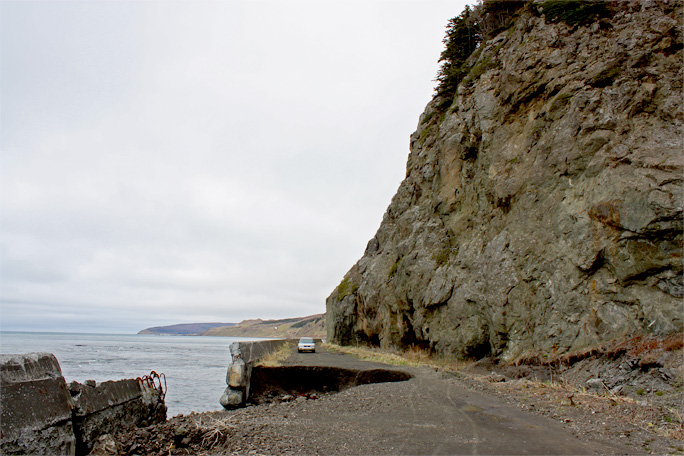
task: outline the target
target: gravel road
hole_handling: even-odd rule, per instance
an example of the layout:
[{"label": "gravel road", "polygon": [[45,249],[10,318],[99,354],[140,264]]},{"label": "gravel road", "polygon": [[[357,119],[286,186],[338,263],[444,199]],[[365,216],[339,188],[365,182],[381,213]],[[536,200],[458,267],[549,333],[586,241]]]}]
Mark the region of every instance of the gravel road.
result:
[{"label": "gravel road", "polygon": [[294,354],[284,363],[289,365],[332,366],[361,370],[381,367],[404,370],[414,376],[409,381],[360,385],[337,393],[294,397],[233,411],[197,414],[175,417],[164,424],[103,439],[101,447],[110,446],[110,453],[163,455],[172,454],[309,454],[313,455],[464,454],[647,454],[641,447],[623,445],[629,441],[594,432],[582,433],[580,427],[569,428],[563,420],[521,409],[521,401],[511,400],[511,392],[505,401],[501,392],[471,378],[438,372],[431,368],[395,367],[361,361],[351,356],[319,350],[316,354]]}]

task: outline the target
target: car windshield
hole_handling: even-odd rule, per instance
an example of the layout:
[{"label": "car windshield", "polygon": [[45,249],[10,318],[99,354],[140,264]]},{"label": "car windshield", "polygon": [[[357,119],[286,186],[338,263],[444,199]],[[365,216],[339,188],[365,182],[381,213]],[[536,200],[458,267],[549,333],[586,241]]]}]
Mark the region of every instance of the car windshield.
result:
[{"label": "car windshield", "polygon": [[301,338],[300,341],[300,343],[314,343],[314,342],[313,338]]}]

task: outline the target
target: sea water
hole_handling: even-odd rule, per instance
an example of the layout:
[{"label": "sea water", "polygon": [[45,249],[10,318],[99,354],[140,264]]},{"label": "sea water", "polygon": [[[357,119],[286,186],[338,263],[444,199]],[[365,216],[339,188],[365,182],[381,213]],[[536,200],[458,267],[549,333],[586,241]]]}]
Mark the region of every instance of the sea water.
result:
[{"label": "sea water", "polygon": [[141,377],[153,371],[165,374],[167,386],[166,402],[169,417],[182,413],[221,410],[219,399],[226,387],[227,367],[230,359],[229,346],[232,342],[259,339],[225,337],[94,334],[13,332],[0,332],[0,352],[4,354],[17,354],[33,352],[47,352],[56,355],[66,382],[92,380],[98,382]]}]

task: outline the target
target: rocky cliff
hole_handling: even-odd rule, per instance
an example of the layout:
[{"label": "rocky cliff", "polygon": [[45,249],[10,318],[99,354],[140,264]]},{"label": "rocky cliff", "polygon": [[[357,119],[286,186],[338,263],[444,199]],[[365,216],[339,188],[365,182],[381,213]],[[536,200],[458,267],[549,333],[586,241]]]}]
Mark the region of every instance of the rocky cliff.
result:
[{"label": "rocky cliff", "polygon": [[560,354],[635,334],[665,335],[683,331],[682,232],[683,227],[682,76],[682,2],[644,1],[612,3],[611,15],[578,25],[551,20],[539,12],[540,3],[521,12],[511,27],[480,44],[467,61],[468,72],[452,100],[437,96],[427,106],[411,139],[406,176],[387,210],[377,234],[369,241],[364,254],[327,299],[327,339],[340,344],[359,343],[389,347],[421,346],[442,353],[476,358],[491,355],[510,361],[537,354]]}]

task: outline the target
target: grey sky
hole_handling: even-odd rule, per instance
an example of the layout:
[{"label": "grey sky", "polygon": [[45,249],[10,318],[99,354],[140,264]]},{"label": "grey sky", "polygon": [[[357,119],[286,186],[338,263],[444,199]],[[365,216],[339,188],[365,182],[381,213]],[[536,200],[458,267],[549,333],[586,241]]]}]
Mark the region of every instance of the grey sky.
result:
[{"label": "grey sky", "polygon": [[325,312],[325,299],[363,252],[405,173],[409,137],[432,94],[446,23],[463,10],[465,2],[424,0],[298,1],[2,1],[0,8],[1,57],[0,270],[1,327],[5,330],[131,332],[153,325],[209,321],[236,322],[246,318],[280,318]]}]

